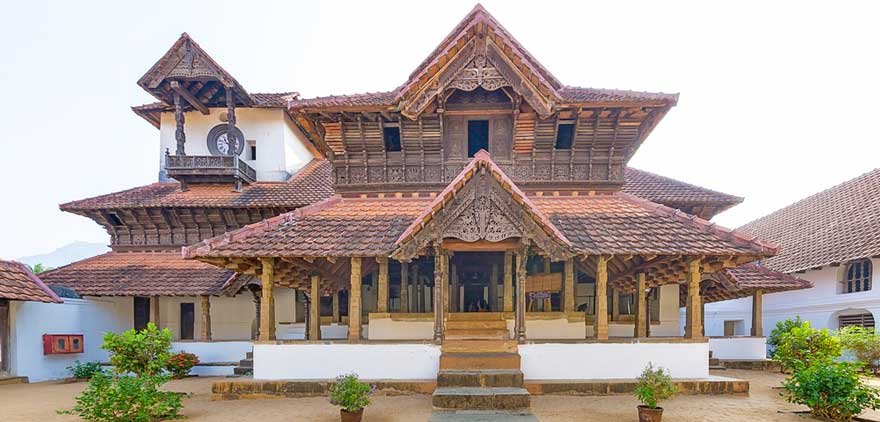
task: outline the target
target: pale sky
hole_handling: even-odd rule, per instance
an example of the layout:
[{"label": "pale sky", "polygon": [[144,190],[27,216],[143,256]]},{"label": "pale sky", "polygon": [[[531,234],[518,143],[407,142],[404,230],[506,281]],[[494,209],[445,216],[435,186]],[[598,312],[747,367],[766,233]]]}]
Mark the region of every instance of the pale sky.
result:
[{"label": "pale sky", "polygon": [[[388,90],[396,88],[473,6],[475,1],[325,2],[166,1],[48,2],[30,0],[4,5],[0,21],[0,134],[3,204],[0,208],[0,257],[11,258],[46,252],[73,241],[110,242],[106,232],[89,219],[59,211],[58,204],[155,182],[159,131],[129,110],[129,106],[155,101],[135,83],[185,30],[251,92],[299,91],[304,97]],[[738,1],[734,2],[610,1],[489,1],[482,4],[556,77],[568,85],[681,93],[680,101],[642,146],[631,162],[632,166],[746,198],[744,203],[714,219],[723,226],[736,227],[808,195],[878,167],[880,160],[878,129],[880,6],[877,2]]]}]

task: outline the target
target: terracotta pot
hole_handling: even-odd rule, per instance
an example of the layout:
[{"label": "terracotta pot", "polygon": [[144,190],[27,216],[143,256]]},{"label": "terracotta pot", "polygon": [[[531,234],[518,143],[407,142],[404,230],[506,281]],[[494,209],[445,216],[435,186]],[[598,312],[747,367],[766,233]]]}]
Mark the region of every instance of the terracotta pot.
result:
[{"label": "terracotta pot", "polygon": [[363,408],[355,412],[348,412],[343,409],[340,409],[341,422],[361,422],[363,414]]},{"label": "terracotta pot", "polygon": [[638,405],[639,422],[660,422],[662,417],[663,408],[659,407],[655,408],[651,408],[646,406],[640,405],[639,407]]}]

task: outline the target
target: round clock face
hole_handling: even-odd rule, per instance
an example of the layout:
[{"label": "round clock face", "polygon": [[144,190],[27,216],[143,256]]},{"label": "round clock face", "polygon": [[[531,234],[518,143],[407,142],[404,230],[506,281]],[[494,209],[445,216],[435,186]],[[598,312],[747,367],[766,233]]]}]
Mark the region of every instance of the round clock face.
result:
[{"label": "round clock face", "polygon": [[241,131],[236,127],[230,136],[228,129],[228,125],[223,124],[213,127],[208,135],[207,140],[208,147],[212,154],[217,155],[240,155],[244,147],[244,137]]}]

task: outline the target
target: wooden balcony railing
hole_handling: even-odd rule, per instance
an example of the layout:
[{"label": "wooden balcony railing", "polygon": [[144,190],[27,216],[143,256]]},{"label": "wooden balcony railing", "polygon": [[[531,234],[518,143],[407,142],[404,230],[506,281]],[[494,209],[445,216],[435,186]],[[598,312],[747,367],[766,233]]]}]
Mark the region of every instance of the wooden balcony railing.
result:
[{"label": "wooden balcony railing", "polygon": [[235,183],[238,189],[242,182],[250,184],[256,182],[257,178],[256,170],[251,167],[237,156],[228,155],[206,156],[180,155],[171,155],[166,153],[165,167],[168,175],[184,184],[201,183]]}]

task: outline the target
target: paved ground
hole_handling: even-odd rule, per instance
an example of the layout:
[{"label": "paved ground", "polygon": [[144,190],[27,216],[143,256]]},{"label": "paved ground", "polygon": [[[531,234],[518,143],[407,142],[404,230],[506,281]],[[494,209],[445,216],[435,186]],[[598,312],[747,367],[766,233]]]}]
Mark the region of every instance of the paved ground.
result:
[{"label": "paved ground", "polygon": [[[789,412],[805,409],[785,402],[779,395],[779,390],[773,389],[784,378],[780,375],[752,371],[730,370],[716,374],[751,380],[751,392],[750,396],[680,396],[664,403],[664,420],[671,421],[735,420],[740,421],[806,421],[803,417]],[[322,398],[226,401],[212,403],[210,395],[211,378],[191,378],[169,383],[170,390],[192,392],[192,396],[186,399],[184,414],[191,421],[257,421],[262,422],[285,421],[338,421],[338,410]],[[73,421],[77,418],[56,415],[54,410],[72,406],[74,397],[84,388],[85,384],[37,383],[30,384],[0,385],[0,421]],[[631,395],[599,397],[532,396],[532,413],[541,422],[582,421],[637,421],[636,401]],[[374,403],[365,412],[364,422],[429,421],[432,413],[430,396],[400,396],[396,397],[374,397]],[[880,412],[869,411],[863,417],[880,422]]]}]

